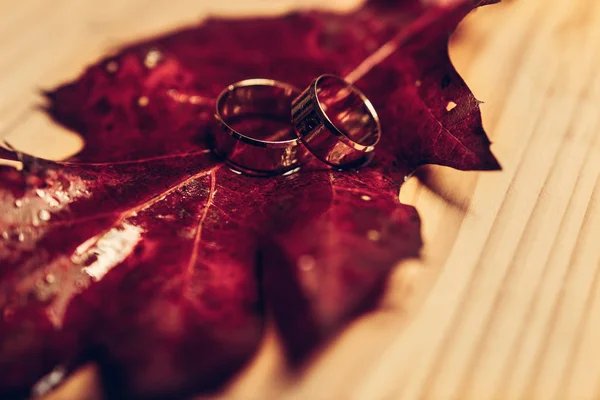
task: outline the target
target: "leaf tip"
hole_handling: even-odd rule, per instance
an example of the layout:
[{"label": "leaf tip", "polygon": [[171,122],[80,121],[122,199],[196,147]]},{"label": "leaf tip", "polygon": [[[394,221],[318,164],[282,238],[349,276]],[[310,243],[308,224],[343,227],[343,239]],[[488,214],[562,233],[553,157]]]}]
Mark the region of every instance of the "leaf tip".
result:
[{"label": "leaf tip", "polygon": [[486,158],[482,161],[482,163],[477,169],[485,171],[497,171],[502,170],[502,166],[501,165],[497,159],[491,151],[490,150],[487,154]]}]

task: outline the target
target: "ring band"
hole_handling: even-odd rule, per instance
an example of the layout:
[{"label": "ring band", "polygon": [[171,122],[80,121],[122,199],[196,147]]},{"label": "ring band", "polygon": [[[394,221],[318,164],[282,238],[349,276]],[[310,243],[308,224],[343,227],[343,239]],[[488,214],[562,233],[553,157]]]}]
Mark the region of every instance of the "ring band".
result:
[{"label": "ring band", "polygon": [[325,163],[338,168],[359,166],[371,159],[372,152],[380,137],[381,129],[379,118],[373,106],[367,97],[357,88],[343,79],[334,75],[322,75],[314,80],[292,103],[292,120],[297,136],[311,153]]},{"label": "ring band", "polygon": [[214,137],[213,150],[236,169],[250,175],[273,175],[285,173],[298,167],[305,158],[306,150],[294,133],[290,124],[291,104],[293,99],[299,95],[300,90],[286,83],[267,79],[249,79],[232,84],[222,91],[216,101],[216,118],[221,128],[216,130]]}]

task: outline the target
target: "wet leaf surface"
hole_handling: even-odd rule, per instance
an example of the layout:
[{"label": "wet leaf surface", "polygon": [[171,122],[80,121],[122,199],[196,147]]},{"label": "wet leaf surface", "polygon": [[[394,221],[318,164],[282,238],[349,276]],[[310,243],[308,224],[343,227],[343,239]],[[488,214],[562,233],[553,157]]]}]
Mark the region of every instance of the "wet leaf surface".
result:
[{"label": "wet leaf surface", "polygon": [[[435,163],[461,169],[498,169],[482,127],[478,103],[452,66],[447,53],[448,36],[467,12],[486,2],[459,1],[443,7],[408,1],[373,1],[348,14],[309,11],[275,18],[217,19],[132,46],[90,67],[78,80],[47,93],[49,114],[58,122],[80,133],[86,140],[84,151],[67,161],[53,162],[3,150],[0,157],[23,160],[23,171],[0,166],[0,304],[3,319],[0,328],[0,371],[0,393],[6,397],[26,394],[34,383],[58,366],[68,371],[87,361],[98,362],[112,396],[173,397],[220,387],[252,357],[260,342],[268,309],[272,310],[291,362],[299,362],[353,317],[375,305],[390,272],[403,259],[418,256],[421,245],[419,218],[414,208],[400,203],[397,196],[404,177],[420,164]],[[215,97],[227,84],[250,77],[276,78],[303,87],[321,73],[335,73],[354,81],[370,97],[382,118],[383,136],[371,165],[356,171],[333,171],[315,162],[294,175],[256,179],[235,173],[211,154],[207,143],[215,127],[213,115]]]}]

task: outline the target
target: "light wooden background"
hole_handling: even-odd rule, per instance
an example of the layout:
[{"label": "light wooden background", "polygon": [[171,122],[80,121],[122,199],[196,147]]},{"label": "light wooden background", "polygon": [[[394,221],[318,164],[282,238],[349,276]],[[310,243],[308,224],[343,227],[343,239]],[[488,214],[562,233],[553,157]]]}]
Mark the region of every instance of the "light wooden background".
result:
[{"label": "light wooden background", "polygon": [[[235,399],[543,399],[600,399],[600,2],[596,0],[518,0],[477,11],[462,26],[462,40],[451,47],[454,62],[483,105],[484,123],[494,143],[493,150],[505,168],[501,173],[468,173],[436,168],[434,186],[441,197],[411,179],[402,190],[401,199],[417,206],[424,222],[424,259],[399,267],[381,309],[355,322],[302,372],[286,373],[274,334],[269,334],[257,358],[220,396]],[[325,1],[278,0],[233,1],[183,0],[178,1],[0,0],[0,132],[14,145],[51,158],[78,150],[79,138],[52,125],[42,113],[34,110],[38,88],[49,88],[76,76],[84,66],[124,42],[196,21],[205,13],[237,14],[281,12],[294,3],[319,5]],[[94,366],[83,369],[50,399],[98,398]],[[337,6],[350,6],[354,0],[339,0]]]}]

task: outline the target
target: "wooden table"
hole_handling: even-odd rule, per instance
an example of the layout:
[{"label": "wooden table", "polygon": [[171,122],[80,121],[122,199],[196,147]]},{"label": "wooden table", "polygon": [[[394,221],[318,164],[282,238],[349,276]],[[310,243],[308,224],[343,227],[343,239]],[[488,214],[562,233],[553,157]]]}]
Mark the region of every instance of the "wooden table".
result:
[{"label": "wooden table", "polygon": [[[257,358],[221,395],[233,399],[289,398],[294,399],[600,399],[600,3],[596,0],[520,0],[485,8],[475,13],[462,25],[461,41],[452,45],[452,58],[477,97],[487,102],[482,106],[485,125],[505,170],[498,173],[468,173],[435,167],[430,190],[411,179],[402,190],[401,199],[416,206],[422,215],[425,244],[423,259],[398,268],[381,309],[356,321],[302,372],[286,373],[274,334],[269,334]],[[50,123],[45,115],[34,108],[39,102],[38,89],[51,87],[77,76],[83,67],[124,42],[197,21],[205,14],[281,13],[294,3],[318,5],[323,1],[273,0],[211,2],[207,0],[152,1],[0,0],[0,131],[15,146],[46,157],[59,157],[76,151],[82,145],[78,137]],[[94,366],[86,367],[50,399],[95,398],[93,385],[97,385]],[[350,6],[353,0],[341,0],[337,6]]]}]

